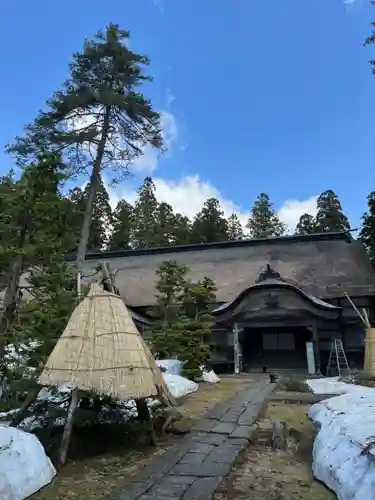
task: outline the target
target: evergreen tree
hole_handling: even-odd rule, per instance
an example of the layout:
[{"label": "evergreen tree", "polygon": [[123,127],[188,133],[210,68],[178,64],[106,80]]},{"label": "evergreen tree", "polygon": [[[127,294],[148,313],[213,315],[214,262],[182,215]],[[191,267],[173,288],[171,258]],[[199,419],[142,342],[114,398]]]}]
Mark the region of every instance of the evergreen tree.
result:
[{"label": "evergreen tree", "polygon": [[152,349],[156,357],[161,359],[178,357],[180,359],[183,352],[183,347],[182,340],[185,334],[182,319],[182,306],[187,280],[186,276],[188,268],[174,261],[165,261],[160,264],[156,270],[156,274],[158,278],[156,285],[155,306],[152,311],[152,315],[156,318],[152,331]]},{"label": "evergreen tree", "polygon": [[216,242],[228,240],[228,223],[224,216],[224,213],[221,209],[219,201],[215,198],[211,198],[206,200],[201,211],[196,216],[192,224],[191,237],[191,243],[197,243]]},{"label": "evergreen tree", "polygon": [[[88,251],[99,251],[107,248],[109,243],[109,239],[112,227],[112,212],[109,200],[109,196],[100,175],[96,189],[96,194],[92,209],[92,218],[88,243],[87,248]],[[84,220],[85,210],[89,194],[90,186],[87,184],[83,190],[79,187],[73,188],[69,193],[66,200],[70,214],[72,237],[74,234],[74,244],[70,249],[76,248],[79,244],[81,230]]]},{"label": "evergreen tree", "polygon": [[212,329],[215,323],[214,317],[209,313],[209,305],[216,301],[216,287],[214,282],[210,278],[206,277],[202,280],[195,283],[186,283],[183,301],[184,309],[183,321],[184,327],[184,336],[182,341],[183,351],[180,358],[184,362],[182,371],[185,376],[192,379],[199,377],[202,373],[202,367],[206,366],[211,356],[211,351],[210,342],[212,333]]},{"label": "evergreen tree", "polygon": [[153,111],[151,104],[137,89],[141,84],[151,79],[143,73],[143,67],[149,64],[148,58],[134,52],[128,47],[129,33],[120,29],[118,25],[110,24],[105,32],[99,32],[93,40],[85,42],[82,53],[75,53],[69,68],[70,74],[61,91],[56,92],[52,98],[47,102],[49,109],[41,112],[35,121],[27,126],[23,137],[18,137],[13,145],[8,147],[8,151],[15,154],[19,163],[41,150],[60,150],[68,160],[72,174],[85,172],[87,166],[91,170],[85,214],[77,255],[77,262],[80,267],[86,253],[89,237],[94,200],[104,166],[113,169],[117,178],[127,174],[128,165],[138,156],[142,154],[143,147],[148,144],[160,149],[162,142],[159,114]]},{"label": "evergreen tree", "polygon": [[350,230],[350,224],[348,219],[344,214],[342,210],[341,204],[335,192],[331,190],[327,190],[318,197],[317,204],[318,211],[316,217],[316,232],[326,232],[345,231]]},{"label": "evergreen tree", "polygon": [[17,305],[19,281],[24,269],[54,261],[56,255],[64,248],[67,233],[69,229],[68,220],[65,215],[59,190],[60,184],[64,179],[62,172],[66,169],[59,155],[53,154],[43,154],[38,157],[36,162],[26,166],[20,179],[12,185],[12,189],[7,191],[5,200],[6,211],[2,213],[0,225],[6,225],[7,229],[2,235],[2,241],[0,247],[0,262],[8,264],[2,284],[6,290],[3,303],[3,308],[0,312],[0,363],[3,359],[5,346],[9,340],[4,337],[9,331]]},{"label": "evergreen tree", "polygon": [[[365,39],[364,46],[371,45],[375,43],[375,23],[374,21],[370,23],[371,25],[371,34]],[[373,59],[372,58],[369,62],[371,66],[372,70],[373,76],[375,76],[375,60]],[[373,0],[371,2],[371,3],[374,7],[375,5],[375,4]]]},{"label": "evergreen tree", "polygon": [[156,286],[156,305],[153,309],[152,313],[155,318],[152,334],[152,348],[155,356],[161,358],[176,358],[183,362],[183,373],[191,379],[201,375],[201,367],[206,364],[211,354],[209,343],[212,331],[214,320],[209,311],[209,305],[215,301],[216,286],[211,279],[206,277],[201,281],[191,283],[187,277],[189,269],[175,261],[165,261],[159,265],[156,272],[158,279]]},{"label": "evergreen tree", "polygon": [[231,240],[241,240],[244,238],[244,234],[243,230],[242,225],[237,215],[238,214],[232,213],[228,219],[228,239]]},{"label": "evergreen tree", "polygon": [[375,190],[368,195],[367,202],[368,208],[367,212],[363,215],[362,220],[362,226],[359,235],[359,239],[364,245],[367,251],[372,262],[375,264]]},{"label": "evergreen tree", "polygon": [[268,195],[262,192],[257,198],[251,210],[251,214],[246,227],[249,229],[250,238],[265,238],[284,235],[287,229],[285,225],[279,218]]},{"label": "evergreen tree", "polygon": [[191,242],[191,222],[189,218],[177,212],[174,216],[173,221],[171,233],[172,243],[177,245],[188,244]]},{"label": "evergreen tree", "polygon": [[174,243],[173,242],[173,233],[175,221],[175,215],[172,206],[165,202],[158,203],[155,215],[156,218],[155,223],[155,233],[154,244],[158,246],[162,246]]},{"label": "evergreen tree", "polygon": [[134,223],[132,239],[132,245],[136,248],[146,248],[157,244],[157,237],[156,233],[157,223],[157,217],[158,203],[155,194],[155,186],[151,177],[146,177],[142,185],[138,191],[138,198],[135,203],[134,208]]},{"label": "evergreen tree", "polygon": [[16,243],[17,235],[14,225],[15,223],[14,216],[14,208],[18,209],[12,205],[18,201],[17,194],[18,184],[14,177],[14,172],[10,171],[8,175],[0,177],[0,278],[7,270],[13,255],[11,250]]},{"label": "evergreen tree", "polygon": [[[13,416],[12,425],[16,427],[25,417],[37,414],[45,419],[51,414],[52,423],[59,416],[64,416],[65,410],[59,406],[58,413],[45,402],[38,405],[33,404],[40,389],[37,379],[57,341],[60,337],[75,307],[79,301],[76,288],[76,273],[73,267],[64,263],[62,255],[55,254],[54,259],[47,263],[31,269],[28,281],[32,291],[32,299],[21,302],[11,328],[13,350],[7,353],[8,367],[6,374],[7,378],[7,395],[12,408],[22,408]],[[43,420],[45,426],[48,420]]]},{"label": "evergreen tree", "polygon": [[72,242],[71,247],[67,250],[75,250],[78,248],[80,237],[84,216],[86,203],[87,199],[86,199],[84,190],[79,187],[75,187],[71,189],[65,199],[65,200],[69,214]]},{"label": "evergreen tree", "polygon": [[109,247],[110,250],[130,249],[131,247],[132,233],[134,221],[132,205],[125,200],[120,200],[115,209],[113,216],[113,230],[110,238]]},{"label": "evergreen tree", "polygon": [[315,222],[315,218],[311,215],[307,213],[301,215],[298,223],[295,230],[295,234],[298,235],[302,235],[311,234],[316,232]]},{"label": "evergreen tree", "polygon": [[[96,190],[96,196],[93,203],[92,220],[87,249],[93,251],[106,249],[108,246],[113,222],[109,196],[109,195],[100,176]],[[87,204],[90,187],[87,185],[84,192],[84,198]]]}]

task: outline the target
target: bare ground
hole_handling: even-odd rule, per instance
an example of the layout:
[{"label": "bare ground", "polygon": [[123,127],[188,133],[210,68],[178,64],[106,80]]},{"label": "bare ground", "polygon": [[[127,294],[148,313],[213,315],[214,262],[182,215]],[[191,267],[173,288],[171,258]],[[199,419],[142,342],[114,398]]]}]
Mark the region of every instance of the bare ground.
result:
[{"label": "bare ground", "polygon": [[[312,450],[313,441],[315,436],[315,430],[307,415],[308,405],[288,404],[281,402],[270,402],[264,418],[259,422],[259,426],[254,443],[250,445],[243,458],[229,478],[222,483],[215,496],[215,500],[247,500],[251,499],[264,500],[333,500],[337,497],[321,484],[313,479],[311,470]],[[271,420],[285,421],[289,429],[288,447],[286,451],[274,450],[269,446],[271,435]]]},{"label": "bare ground", "polygon": [[[180,437],[169,435],[155,449],[145,444],[145,439],[140,436],[138,440],[133,439],[125,442],[122,448],[115,451],[91,457],[83,457],[78,460],[71,461],[62,469],[58,473],[53,482],[31,497],[32,500],[101,500],[107,498],[112,493],[124,487],[132,481],[142,468],[148,465],[156,455],[163,453],[165,449],[175,442]],[[191,428],[197,420],[216,404],[227,400],[251,384],[252,377],[247,375],[223,377],[219,384],[201,384],[199,390],[195,393],[187,396],[180,407],[186,416],[181,424],[185,428]]]}]

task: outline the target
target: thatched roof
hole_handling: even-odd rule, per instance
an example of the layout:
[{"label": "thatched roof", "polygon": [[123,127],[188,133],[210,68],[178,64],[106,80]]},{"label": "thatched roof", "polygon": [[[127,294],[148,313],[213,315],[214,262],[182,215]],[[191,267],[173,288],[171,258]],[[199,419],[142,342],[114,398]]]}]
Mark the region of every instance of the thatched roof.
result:
[{"label": "thatched roof", "polygon": [[94,269],[98,261],[109,260],[112,271],[116,272],[116,282],[121,294],[126,296],[129,304],[133,306],[148,306],[154,303],[156,275],[155,271],[158,264],[166,260],[175,260],[191,268],[190,277],[195,280],[207,275],[215,281],[218,289],[217,298],[219,302],[230,302],[242,291],[255,283],[261,271],[269,264],[287,281],[299,287],[308,294],[321,298],[343,297],[345,292],[352,296],[362,296],[375,294],[375,272],[362,245],[346,233],[328,233],[305,236],[290,236],[268,239],[156,248],[144,250],[105,252],[88,255],[85,265],[88,274]]},{"label": "thatched roof", "polygon": [[120,297],[103,290],[98,284],[93,283],[88,295],[74,310],[64,331],[51,354],[39,380],[39,384],[55,386],[63,384],[69,384],[79,389],[110,396],[116,399],[142,398],[157,395],[163,392],[169,399],[170,395],[164,383],[160,370],[136,327],[126,306]]}]

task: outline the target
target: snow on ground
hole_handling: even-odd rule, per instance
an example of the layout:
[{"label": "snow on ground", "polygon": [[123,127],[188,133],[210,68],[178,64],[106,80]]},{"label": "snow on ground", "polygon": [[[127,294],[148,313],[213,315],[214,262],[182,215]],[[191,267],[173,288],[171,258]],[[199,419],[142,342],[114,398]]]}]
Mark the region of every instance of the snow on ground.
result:
[{"label": "snow on ground", "polygon": [[340,381],[338,377],[329,377],[325,378],[310,379],[306,380],[307,385],[311,388],[314,394],[325,394],[330,395],[337,394],[337,395],[349,393],[354,393],[363,392],[366,388],[362,386],[358,385],[351,384]]},{"label": "snow on ground", "polygon": [[[199,386],[198,384],[184,377],[167,372],[162,374],[166,384],[170,391],[173,397],[177,399],[185,396],[198,390]],[[67,385],[63,385],[56,389],[52,389],[45,387],[40,390],[37,401],[44,401],[48,400],[53,403],[58,404],[66,399],[73,388]],[[28,431],[32,431],[43,426],[43,416],[29,416],[22,421],[18,428]],[[134,400],[122,402],[122,407],[126,417],[137,417],[137,412],[136,405]],[[11,420],[11,415],[17,411],[17,409],[6,412],[0,412],[0,419],[5,421],[0,422],[4,425],[8,424],[5,420]],[[57,426],[64,425],[65,418],[60,417],[55,419],[54,424]],[[149,407],[157,405],[157,401],[149,398],[147,401]],[[110,416],[103,413],[102,418],[103,422],[110,420]]]},{"label": "snow on ground", "polygon": [[339,394],[338,396],[325,400],[314,405],[310,408],[309,415],[319,430],[313,447],[313,475],[335,492],[339,500],[375,500],[375,448],[371,447],[375,444],[375,389],[340,382],[337,378],[310,379],[307,382],[315,394]]},{"label": "snow on ground", "polygon": [[51,462],[45,453],[43,447],[36,436],[17,429],[0,425],[0,496],[1,500],[24,500],[39,490],[47,484],[51,482],[56,472]]},{"label": "snow on ground", "polygon": [[173,397],[177,399],[185,396],[198,390],[199,386],[198,384],[186,378],[179,375],[175,375],[168,373],[162,373],[167,386]]},{"label": "snow on ground", "polygon": [[[177,375],[181,375],[181,372],[183,364],[182,362],[176,359],[166,359],[162,360],[156,360],[156,364],[161,368],[163,372],[170,374]],[[208,371],[201,367],[202,371],[202,376],[200,380],[207,383],[219,383],[220,379],[213,370]]]}]

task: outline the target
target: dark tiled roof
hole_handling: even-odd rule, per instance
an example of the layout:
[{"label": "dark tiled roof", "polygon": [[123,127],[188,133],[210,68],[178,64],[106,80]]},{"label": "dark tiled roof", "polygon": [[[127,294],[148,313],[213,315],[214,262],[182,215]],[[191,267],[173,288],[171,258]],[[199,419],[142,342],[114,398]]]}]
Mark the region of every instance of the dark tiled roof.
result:
[{"label": "dark tiled roof", "polygon": [[295,237],[291,236],[269,239],[194,245],[174,246],[140,250],[116,252],[102,252],[88,255],[85,265],[86,270],[92,270],[100,260],[110,261],[112,271],[118,271],[116,275],[116,284],[122,295],[127,297],[128,303],[138,307],[154,304],[154,298],[156,277],[155,272],[158,263],[167,260],[175,260],[191,268],[190,278],[196,280],[209,276],[214,280],[218,288],[217,297],[218,302],[229,302],[245,289],[254,284],[262,270],[269,264],[282,276],[284,280],[299,287],[307,294],[322,298],[342,297],[345,292],[353,296],[375,295],[375,272],[362,245],[346,233],[328,233]]}]

